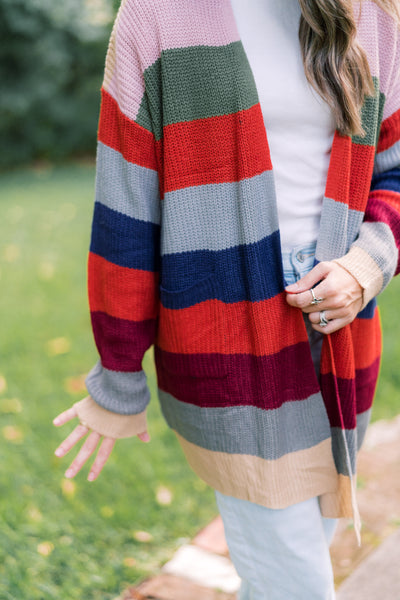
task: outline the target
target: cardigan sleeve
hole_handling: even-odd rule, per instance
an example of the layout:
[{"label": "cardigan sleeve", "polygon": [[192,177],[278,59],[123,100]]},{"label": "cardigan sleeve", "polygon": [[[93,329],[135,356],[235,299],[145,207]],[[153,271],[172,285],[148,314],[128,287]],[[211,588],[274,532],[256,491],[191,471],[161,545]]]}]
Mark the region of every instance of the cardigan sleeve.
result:
[{"label": "cardigan sleeve", "polygon": [[400,33],[396,35],[397,44],[391,55],[385,49],[385,62],[390,61],[389,75],[383,117],[378,140],[370,191],[364,218],[359,235],[346,255],[335,261],[351,273],[358,281],[363,288],[363,309],[369,301],[384,290],[393,276],[400,272],[399,252],[400,244]]},{"label": "cardigan sleeve", "polygon": [[143,64],[132,31],[132,16],[129,12],[129,3],[123,2],[114,25],[108,48],[101,97],[96,165],[96,185],[90,249],[88,261],[88,289],[92,328],[100,358],[85,380],[90,396],[75,405],[80,418],[89,428],[111,437],[125,437],[146,431],[145,409],[151,397],[142,365],[144,353],[154,342],[158,319],[158,292],[160,237],[160,203],[157,161],[157,143],[153,133],[143,75]]}]

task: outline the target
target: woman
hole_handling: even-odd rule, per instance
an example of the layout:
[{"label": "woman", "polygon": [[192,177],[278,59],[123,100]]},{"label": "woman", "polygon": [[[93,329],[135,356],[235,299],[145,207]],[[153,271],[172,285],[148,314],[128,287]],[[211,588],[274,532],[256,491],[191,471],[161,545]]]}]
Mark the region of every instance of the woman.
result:
[{"label": "woman", "polygon": [[118,14],[107,55],[98,138],[96,203],[89,260],[89,292],[93,329],[101,359],[86,379],[89,396],[58,416],[56,426],[78,416],[81,422],[55,452],[60,457],[92,430],[65,476],[74,476],[104,437],[88,478],[96,479],[118,438],[136,435],[148,442],[145,410],[150,396],[141,364],[144,352],[154,343],[159,398],[166,421],[176,433],[192,468],[215,489],[232,559],[243,580],[241,599],[323,599],[335,597],[328,548],[337,517],[353,517],[358,536],[360,525],[355,494],[356,456],[368,423],[378,373],[381,343],[379,317],[375,299],[397,272],[400,235],[400,39],[395,2],[366,0],[353,4],[348,0],[255,0],[249,4],[238,0],[125,0]]}]

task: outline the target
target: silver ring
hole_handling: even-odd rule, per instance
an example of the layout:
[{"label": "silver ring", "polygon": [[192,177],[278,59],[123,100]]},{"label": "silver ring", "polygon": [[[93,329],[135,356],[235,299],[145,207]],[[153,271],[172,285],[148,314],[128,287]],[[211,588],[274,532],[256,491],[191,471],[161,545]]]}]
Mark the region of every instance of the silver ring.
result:
[{"label": "silver ring", "polygon": [[319,326],[322,327],[326,327],[329,323],[330,322],[326,319],[325,312],[327,312],[323,310],[321,311],[320,312],[320,317]]},{"label": "silver ring", "polygon": [[320,303],[323,302],[324,299],[322,298],[317,298],[315,295],[313,288],[311,288],[310,291],[312,295],[312,298],[311,305],[315,305]]}]

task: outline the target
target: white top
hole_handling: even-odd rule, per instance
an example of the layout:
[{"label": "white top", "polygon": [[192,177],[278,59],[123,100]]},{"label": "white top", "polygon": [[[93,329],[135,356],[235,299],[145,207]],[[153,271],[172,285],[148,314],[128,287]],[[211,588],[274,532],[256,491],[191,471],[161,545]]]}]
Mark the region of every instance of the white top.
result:
[{"label": "white top", "polygon": [[297,0],[231,0],[238,30],[254,76],[268,137],[275,180],[282,248],[287,249],[314,241],[318,236],[320,217],[326,182],[335,124],[330,108],[312,88],[305,77],[298,37],[298,29],[301,10]]}]

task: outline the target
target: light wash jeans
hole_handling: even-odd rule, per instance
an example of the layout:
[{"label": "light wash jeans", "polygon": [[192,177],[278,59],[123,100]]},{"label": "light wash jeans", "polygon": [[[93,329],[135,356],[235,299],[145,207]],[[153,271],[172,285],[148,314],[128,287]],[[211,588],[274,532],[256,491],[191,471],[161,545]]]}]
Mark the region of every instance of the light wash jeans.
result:
[{"label": "light wash jeans", "polygon": [[[317,496],[283,509],[270,509],[260,505],[225,495],[216,491],[217,504],[224,523],[225,533],[232,562],[242,580],[241,588],[238,596],[239,600],[335,600],[332,567],[329,552],[329,548],[338,520],[322,517]],[[315,251],[315,243],[302,247],[295,247],[289,252],[283,252],[284,277],[287,285],[296,281],[306,274],[313,266]],[[315,368],[318,373],[322,339],[322,334],[312,329],[306,315],[305,319]]]}]

